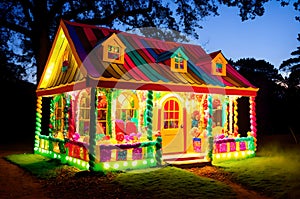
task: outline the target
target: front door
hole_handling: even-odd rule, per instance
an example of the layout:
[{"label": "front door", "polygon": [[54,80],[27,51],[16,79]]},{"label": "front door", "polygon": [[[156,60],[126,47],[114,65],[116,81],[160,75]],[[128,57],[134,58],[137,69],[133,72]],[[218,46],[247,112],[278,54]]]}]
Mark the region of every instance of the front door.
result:
[{"label": "front door", "polygon": [[169,153],[180,153],[184,152],[184,141],[182,118],[182,108],[180,103],[177,98],[173,97],[172,97],[167,99],[163,102],[162,109],[162,119],[161,123],[162,122],[161,126],[162,126],[161,132],[162,140],[162,149],[164,154]]}]

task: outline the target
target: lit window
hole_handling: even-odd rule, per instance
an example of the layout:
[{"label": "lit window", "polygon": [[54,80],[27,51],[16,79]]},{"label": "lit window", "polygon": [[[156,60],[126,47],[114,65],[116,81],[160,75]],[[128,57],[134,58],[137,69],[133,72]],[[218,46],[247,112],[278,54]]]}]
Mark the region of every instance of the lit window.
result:
[{"label": "lit window", "polygon": [[167,101],[164,106],[164,129],[167,129],[178,128],[179,122],[179,105],[177,101],[173,99],[171,99]]},{"label": "lit window", "polygon": [[120,48],[117,46],[108,45],[108,57],[109,59],[120,60]]},{"label": "lit window", "polygon": [[54,129],[56,135],[58,132],[63,132],[64,122],[64,113],[65,99],[61,96],[59,96],[59,101],[58,99],[54,105],[54,114],[55,116]]},{"label": "lit window", "polygon": [[123,64],[124,62],[124,55],[126,47],[125,46],[115,33],[112,34],[112,35],[101,44],[102,45],[102,49],[101,52],[103,56],[103,61],[105,61],[111,63]]},{"label": "lit window", "polygon": [[89,129],[90,113],[90,99],[89,95],[85,92],[84,92],[82,93],[81,93],[79,101],[79,133],[81,136],[90,134],[89,133]]},{"label": "lit window", "polygon": [[182,57],[180,53],[178,53],[174,58],[174,68],[177,69],[182,69],[180,70],[184,69],[184,61],[185,61]]},{"label": "lit window", "polygon": [[221,52],[220,52],[215,56],[213,57],[212,62],[212,75],[222,76],[226,76],[226,66],[228,62],[227,61],[224,56],[223,56]]},{"label": "lit window", "polygon": [[188,57],[186,56],[181,48],[178,48],[173,54],[171,57],[171,70],[174,72],[187,72],[187,63]]},{"label": "lit window", "polygon": [[128,92],[122,92],[117,99],[117,106],[116,119],[127,121],[137,117],[138,101],[137,97],[134,93]]},{"label": "lit window", "polygon": [[222,63],[216,63],[216,72],[218,73],[222,73],[223,66]]}]

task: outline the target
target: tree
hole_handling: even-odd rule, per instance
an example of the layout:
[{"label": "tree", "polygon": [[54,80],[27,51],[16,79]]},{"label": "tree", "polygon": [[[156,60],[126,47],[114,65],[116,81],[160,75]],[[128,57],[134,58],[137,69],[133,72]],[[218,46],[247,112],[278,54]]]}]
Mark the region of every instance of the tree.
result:
[{"label": "tree", "polygon": [[222,5],[239,7],[240,11],[241,20],[253,19],[257,16],[263,15],[264,11],[263,4],[270,0],[245,1],[231,0],[206,1],[202,0],[177,0],[173,1],[155,0],[118,0],[112,1],[108,0],[104,1],[68,0],[2,0],[0,4],[0,15],[1,19],[0,26],[3,31],[7,33],[5,41],[8,41],[6,49],[9,49],[9,43],[18,42],[18,46],[23,50],[19,54],[15,52],[10,58],[19,60],[21,58],[27,63],[26,67],[36,65],[37,69],[37,80],[39,80],[45,64],[56,28],[60,19],[72,20],[89,24],[102,25],[113,27],[119,25],[124,25],[128,28],[154,27],[161,28],[169,28],[198,38],[197,29],[201,27],[200,22],[204,17],[211,15],[218,15],[218,6]]},{"label": "tree", "polygon": [[237,70],[253,84],[260,89],[259,90],[256,98],[257,104],[257,122],[260,133],[266,134],[281,133],[287,130],[286,122],[285,117],[281,117],[285,114],[285,89],[281,84],[284,80],[282,76],[279,72],[273,65],[269,63],[264,60],[256,60],[253,58],[245,58],[231,63]]},{"label": "tree", "polygon": [[[296,50],[291,53],[292,57],[282,62],[279,69],[285,72],[289,72],[289,76],[286,79],[286,83],[287,87],[286,92],[287,115],[289,119],[288,122],[289,126],[299,133],[300,131],[299,121],[299,117],[294,117],[295,113],[299,113],[300,111],[300,103],[299,105],[300,97],[300,47],[297,47],[297,50]],[[297,39],[300,43],[300,34],[299,33]]]}]

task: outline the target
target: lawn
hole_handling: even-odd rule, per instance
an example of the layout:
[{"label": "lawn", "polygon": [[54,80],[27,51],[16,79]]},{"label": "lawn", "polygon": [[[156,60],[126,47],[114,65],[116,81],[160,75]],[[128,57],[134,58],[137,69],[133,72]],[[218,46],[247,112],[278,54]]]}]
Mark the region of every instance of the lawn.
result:
[{"label": "lawn", "polygon": [[289,198],[300,198],[300,144],[296,144],[291,142],[284,142],[284,137],[283,140],[275,139],[278,141],[271,140],[265,143],[260,147],[256,157],[239,161],[229,161],[221,163],[216,163],[215,166],[222,167],[227,172],[232,173],[233,181],[240,183],[249,189],[251,189],[272,197],[273,198],[280,198],[284,199]]},{"label": "lawn", "polygon": [[[61,194],[66,194],[68,190],[78,187],[78,193],[72,193],[71,195],[76,196],[83,194],[89,194],[90,197],[96,196],[103,197],[99,188],[106,193],[106,198],[138,197],[139,198],[235,198],[236,196],[231,187],[221,182],[208,178],[198,176],[186,170],[173,167],[155,168],[147,170],[140,170],[115,173],[110,173],[109,177],[98,175],[98,177],[88,172],[84,172],[70,166],[65,165],[61,165],[55,160],[51,160],[40,155],[28,154],[16,154],[5,157],[10,161],[28,170],[35,175],[42,179],[46,179],[52,181],[50,188],[54,190],[63,190],[64,193],[58,193],[58,191],[53,191],[53,197],[58,198]],[[236,161],[228,161],[214,164],[214,166],[223,171],[230,173],[231,180],[242,185],[246,188],[274,198],[300,198],[300,144],[283,144],[279,142],[270,141],[260,146],[256,157],[248,159]],[[89,190],[87,192],[79,190]],[[55,186],[59,183],[59,187]]]}]

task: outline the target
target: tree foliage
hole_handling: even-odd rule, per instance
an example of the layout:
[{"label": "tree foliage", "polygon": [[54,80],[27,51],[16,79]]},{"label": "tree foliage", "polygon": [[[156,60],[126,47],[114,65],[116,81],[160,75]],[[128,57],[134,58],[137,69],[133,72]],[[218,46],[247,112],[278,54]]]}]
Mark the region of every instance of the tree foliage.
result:
[{"label": "tree foliage", "polygon": [[[23,50],[18,53],[14,52],[10,57],[11,60],[16,59],[22,63],[26,63],[26,67],[37,66],[37,80],[40,77],[48,55],[52,40],[60,19],[73,20],[79,22],[90,24],[107,26],[116,28],[120,25],[124,26],[128,29],[135,28],[148,27],[167,28],[198,38],[197,29],[201,27],[201,20],[205,17],[218,15],[218,7],[222,5],[238,7],[240,11],[241,20],[253,19],[264,14],[264,4],[270,0],[245,1],[231,0],[205,1],[207,0],[167,0],[169,1],[161,0],[103,0],[99,1],[73,0],[2,0],[0,3],[0,15],[1,19],[0,26],[3,32],[7,33],[3,41],[7,41],[6,50],[10,49],[8,43],[13,43]],[[173,36],[174,32],[167,34],[166,40]],[[162,32],[157,35],[162,38]],[[22,60],[19,60],[21,56]]]}]

